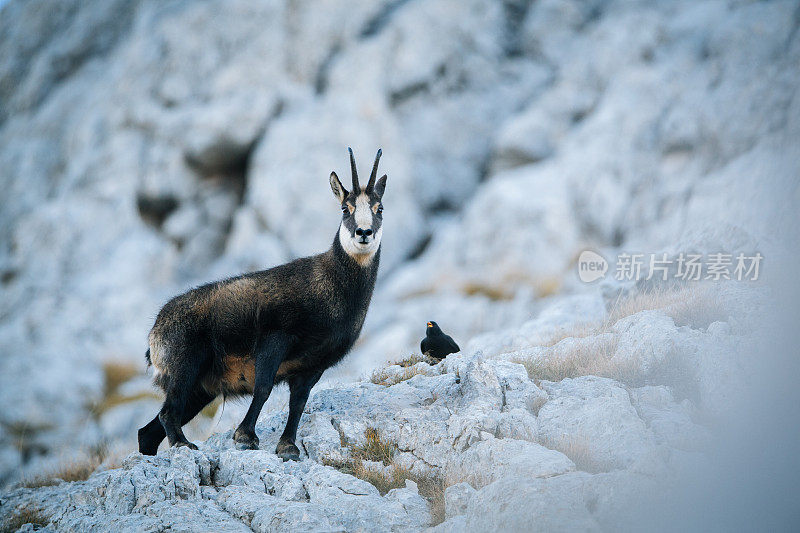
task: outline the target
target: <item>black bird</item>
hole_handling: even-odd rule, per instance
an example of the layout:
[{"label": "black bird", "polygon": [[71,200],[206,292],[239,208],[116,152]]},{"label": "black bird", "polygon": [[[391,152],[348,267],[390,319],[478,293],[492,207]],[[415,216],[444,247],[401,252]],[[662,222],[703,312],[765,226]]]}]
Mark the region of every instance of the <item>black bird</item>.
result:
[{"label": "black bird", "polygon": [[442,331],[436,322],[431,321],[427,323],[426,336],[421,342],[420,347],[423,354],[438,360],[444,359],[448,354],[459,352],[460,348],[450,336],[442,332]]}]

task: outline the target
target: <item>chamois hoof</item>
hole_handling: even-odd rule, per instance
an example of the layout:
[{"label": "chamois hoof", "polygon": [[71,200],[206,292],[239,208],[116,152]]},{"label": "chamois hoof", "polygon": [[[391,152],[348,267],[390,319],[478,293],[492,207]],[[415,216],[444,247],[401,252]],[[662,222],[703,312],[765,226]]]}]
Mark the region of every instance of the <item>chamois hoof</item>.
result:
[{"label": "chamois hoof", "polygon": [[142,455],[155,456],[157,453],[157,446],[154,446],[148,443],[139,443],[139,451]]},{"label": "chamois hoof", "polygon": [[234,435],[234,441],[238,450],[259,450],[259,441],[258,437],[254,434],[248,434],[244,432],[237,430]]},{"label": "chamois hoof", "polygon": [[296,461],[300,461],[300,452],[298,448],[294,443],[287,441],[279,441],[275,452],[279,457],[285,461],[289,460]]},{"label": "chamois hoof", "polygon": [[186,447],[193,450],[198,450],[198,446],[188,441],[179,441],[174,444],[175,449],[176,448],[181,447]]},{"label": "chamois hoof", "polygon": [[158,447],[163,437],[161,440],[157,440],[149,436],[147,428],[143,428],[138,431],[138,436],[139,452],[144,455],[148,455],[153,456],[157,454]]}]

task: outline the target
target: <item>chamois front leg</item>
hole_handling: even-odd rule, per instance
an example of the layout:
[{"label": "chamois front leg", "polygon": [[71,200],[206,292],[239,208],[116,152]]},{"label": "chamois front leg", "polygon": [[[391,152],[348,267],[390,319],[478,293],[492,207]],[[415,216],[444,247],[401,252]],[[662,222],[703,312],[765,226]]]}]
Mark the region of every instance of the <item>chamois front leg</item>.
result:
[{"label": "chamois front leg", "polygon": [[271,392],[280,363],[284,360],[289,346],[288,336],[282,333],[272,333],[264,337],[258,342],[254,351],[255,379],[252,402],[244,418],[234,434],[234,439],[239,449],[249,449],[256,450],[259,446],[259,440],[255,432],[255,424],[263,406]]},{"label": "chamois front leg", "polygon": [[276,450],[276,454],[284,460],[299,460],[300,456],[300,452],[295,442],[298,425],[304,409],[311,389],[317,383],[323,372],[315,372],[313,373],[296,376],[289,380],[290,394],[289,415],[285,429],[279,440]]}]

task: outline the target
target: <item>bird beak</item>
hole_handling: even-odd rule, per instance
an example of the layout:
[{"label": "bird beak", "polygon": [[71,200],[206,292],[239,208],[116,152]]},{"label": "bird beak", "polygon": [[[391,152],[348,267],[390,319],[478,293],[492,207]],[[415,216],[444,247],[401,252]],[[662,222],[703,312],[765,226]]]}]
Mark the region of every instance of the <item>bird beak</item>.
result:
[{"label": "bird beak", "polygon": [[427,327],[432,327],[432,326],[431,322],[428,322],[427,325]]}]

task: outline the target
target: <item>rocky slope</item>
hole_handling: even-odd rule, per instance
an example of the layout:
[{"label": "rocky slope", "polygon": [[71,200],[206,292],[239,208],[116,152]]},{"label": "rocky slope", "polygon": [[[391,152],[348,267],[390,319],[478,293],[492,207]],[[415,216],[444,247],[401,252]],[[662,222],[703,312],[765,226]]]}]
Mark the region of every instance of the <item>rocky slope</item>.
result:
[{"label": "rocky slope", "polygon": [[[0,380],[0,485],[6,486],[108,448],[124,454],[133,449],[133,434],[159,407],[141,360],[151,319],[167,297],[200,281],[275,264],[328,246],[339,213],[327,189],[327,174],[347,168],[346,145],[364,162],[382,145],[387,185],[383,270],[361,341],[344,365],[329,374],[327,386],[350,382],[388,360],[397,360],[415,350],[428,319],[436,320],[466,348],[463,356],[491,358],[522,350],[531,357],[548,350],[549,334],[607,314],[594,288],[581,284],[574,275],[575,257],[588,246],[612,257],[619,251],[761,252],[770,259],[782,254],[781,239],[791,240],[798,201],[800,12],[793,0],[762,2],[730,0],[657,2],[521,0],[231,1],[82,1],[10,0],[0,10]],[[608,334],[647,361],[661,361],[670,349],[640,346],[636,331],[643,327],[667,346],[718,336],[690,365],[692,372],[711,373],[750,320],[739,313],[696,322],[654,314],[555,347],[611,346]],[[627,414],[634,447],[647,448],[655,434],[628,390],[637,423],[616,384],[585,384]],[[702,412],[718,413],[731,389],[715,378],[707,388],[680,392],[670,380],[670,409],[687,397]],[[232,427],[241,410],[229,405],[194,424],[196,439]],[[561,307],[565,295],[586,293],[590,304]],[[540,387],[551,403],[571,390]],[[583,373],[609,372],[617,366],[583,364]],[[615,468],[634,459],[604,456]],[[548,434],[587,424],[582,418]],[[424,427],[441,432],[436,414]],[[609,302],[624,287],[608,286]],[[280,392],[265,412],[282,406]],[[439,398],[423,411],[434,414]]]},{"label": "rocky slope", "polygon": [[[259,451],[236,451],[230,430],[213,436],[194,451],[184,448],[164,450],[153,458],[133,453],[118,468],[102,469],[85,481],[9,491],[0,501],[0,515],[10,522],[33,510],[40,524],[63,531],[209,531],[298,531],[419,530],[434,525],[436,531],[534,530],[538,531],[615,530],[630,519],[633,500],[654,490],[666,491],[676,474],[704,460],[711,439],[707,421],[724,419],[725,411],[716,412],[721,390],[746,393],[740,354],[747,353],[751,335],[731,333],[731,319],[700,326],[694,322],[678,326],[703,300],[682,291],[680,300],[690,305],[675,307],[667,297],[648,295],[646,308],[610,322],[599,295],[565,298],[513,333],[477,338],[469,349],[432,366],[425,362],[383,368],[367,381],[314,391],[298,432],[303,461],[283,463],[273,452],[287,415],[284,409],[262,414],[257,430],[262,443]],[[557,315],[561,328],[554,337],[550,323]],[[587,309],[600,310],[587,324]],[[589,362],[603,361],[606,366],[580,367]]]}]

